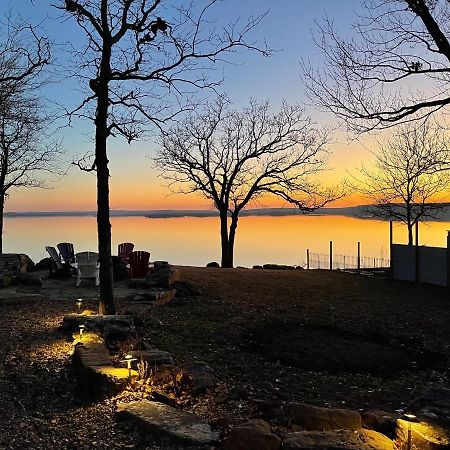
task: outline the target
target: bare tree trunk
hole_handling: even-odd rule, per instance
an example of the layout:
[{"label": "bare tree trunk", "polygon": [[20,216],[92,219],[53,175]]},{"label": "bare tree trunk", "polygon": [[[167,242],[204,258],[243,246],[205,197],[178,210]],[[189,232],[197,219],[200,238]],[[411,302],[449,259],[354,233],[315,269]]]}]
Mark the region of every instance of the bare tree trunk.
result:
[{"label": "bare tree trunk", "polygon": [[0,194],[0,254],[3,254],[3,238],[4,218],[5,194],[2,191]]},{"label": "bare tree trunk", "polygon": [[220,215],[221,237],[221,268],[227,268],[232,267],[230,262],[229,255],[229,242],[227,216],[227,210],[223,211],[220,211]]},{"label": "bare tree trunk", "polygon": [[234,248],[236,232],[237,227],[238,223],[238,216],[233,214],[231,218],[231,221],[229,235],[228,247],[229,267],[234,267]]},{"label": "bare tree trunk", "polygon": [[102,65],[98,85],[96,90],[97,96],[97,109],[95,123],[96,127],[95,146],[95,158],[97,178],[97,219],[99,260],[100,266],[99,272],[100,284],[100,295],[99,314],[115,314],[115,310],[113,286],[113,272],[111,252],[111,231],[109,201],[109,173],[107,153],[108,87],[107,77],[109,77],[111,52],[109,47],[104,45],[102,57]]},{"label": "bare tree trunk", "polygon": [[408,245],[412,246],[413,244],[413,225],[411,215],[411,207],[408,203],[406,206],[406,222],[408,230]]}]

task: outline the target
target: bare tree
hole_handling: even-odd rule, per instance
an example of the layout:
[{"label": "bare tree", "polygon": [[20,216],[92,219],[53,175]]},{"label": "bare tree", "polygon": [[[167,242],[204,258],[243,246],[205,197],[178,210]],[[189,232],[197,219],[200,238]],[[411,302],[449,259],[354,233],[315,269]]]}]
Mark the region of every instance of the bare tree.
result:
[{"label": "bare tree", "polygon": [[6,199],[12,189],[22,187],[42,187],[46,184],[42,178],[43,173],[56,170],[55,157],[59,152],[59,146],[55,143],[48,140],[49,135],[47,129],[49,116],[45,112],[45,107],[39,99],[36,94],[43,81],[41,74],[43,69],[50,61],[50,44],[46,38],[39,36],[35,28],[29,25],[13,22],[11,18],[7,18],[0,34],[0,254],[3,250],[3,218]]},{"label": "bare tree", "polygon": [[342,118],[353,131],[362,132],[376,128],[390,127],[397,123],[424,118],[447,107],[450,103],[450,2],[446,0],[364,0],[364,12],[353,27],[354,36],[350,39],[342,38],[328,18],[319,26],[315,39],[324,56],[324,62],[318,70],[303,62],[303,75],[308,95],[318,106],[330,111]]},{"label": "bare tree", "polygon": [[285,102],[278,113],[270,113],[269,103],[258,104],[253,101],[242,111],[231,110],[224,99],[220,98],[216,103],[210,105],[202,111],[194,113],[178,125],[162,135],[161,143],[155,161],[162,174],[175,189],[181,186],[181,192],[189,193],[198,192],[212,201],[220,216],[221,256],[221,267],[233,267],[235,237],[240,212],[252,202],[268,195],[276,196],[306,212],[314,210],[339,197],[338,191],[321,189],[314,175],[324,170],[327,158],[326,145],[328,141],[328,134],[315,129],[309,117],[305,117],[302,108],[298,106],[288,106]]},{"label": "bare tree", "polygon": [[440,128],[432,128],[428,122],[417,126],[410,124],[403,125],[392,134],[374,155],[374,163],[372,168],[363,167],[359,170],[362,177],[357,180],[356,188],[370,199],[373,203],[373,207],[369,207],[368,212],[377,217],[397,220],[406,224],[408,231],[408,244],[413,246],[413,229],[416,223],[427,218],[436,218],[443,207],[443,199],[441,195],[450,185],[450,177],[447,171],[442,171],[442,160],[448,161],[450,154],[450,140]]},{"label": "bare tree", "polygon": [[48,131],[49,127],[49,117],[45,113],[45,109],[38,97],[31,95],[22,83],[21,90],[14,95],[10,94],[8,102],[0,111],[0,254],[3,249],[3,235],[4,209],[6,200],[12,190],[19,188],[43,188],[48,186],[48,174],[61,174],[60,162],[61,154],[59,142],[51,140],[51,135]]},{"label": "bare tree", "polygon": [[40,36],[35,28],[30,25],[16,22],[15,24],[11,18],[7,18],[0,32],[0,110],[12,95],[14,95],[25,86],[35,89],[40,85],[42,81],[39,76],[46,65],[50,64],[50,42],[44,37]]},{"label": "bare tree", "polygon": [[87,46],[79,55],[81,59],[81,76],[89,79],[90,93],[75,113],[83,111],[93,102],[95,110],[82,113],[95,121],[95,154],[91,167],[79,164],[83,169],[97,172],[97,214],[100,269],[100,313],[115,314],[112,278],[111,242],[111,228],[109,216],[109,174],[107,150],[107,139],[111,136],[121,136],[130,142],[142,136],[149,124],[158,127],[182,111],[193,107],[186,99],[194,90],[217,85],[208,79],[206,71],[222,58],[224,54],[238,48],[257,49],[253,44],[246,42],[246,36],[260,22],[261,17],[254,18],[240,26],[239,21],[234,21],[226,28],[218,30],[208,15],[217,0],[210,0],[198,2],[183,2],[171,0],[66,0],[59,6],[74,18],[87,39]]}]

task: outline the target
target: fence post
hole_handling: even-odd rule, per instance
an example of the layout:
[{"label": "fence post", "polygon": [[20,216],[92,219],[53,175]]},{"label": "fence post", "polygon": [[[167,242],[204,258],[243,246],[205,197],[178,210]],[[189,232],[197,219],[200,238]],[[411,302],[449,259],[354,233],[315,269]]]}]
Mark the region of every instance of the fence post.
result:
[{"label": "fence post", "polygon": [[389,238],[390,243],[389,246],[390,266],[391,278],[394,278],[394,270],[393,251],[393,222],[392,220],[390,221]]},{"label": "fence post", "polygon": [[310,258],[309,249],[306,250],[307,254],[307,269],[310,269]]},{"label": "fence post", "polygon": [[418,220],[415,225],[415,276],[415,282],[419,282],[420,278],[420,271],[419,250],[419,233]]},{"label": "fence post", "polygon": [[447,287],[450,288],[450,231],[447,231],[448,235],[447,233]]},{"label": "fence post", "polygon": [[360,249],[361,251],[360,241],[358,241],[357,246],[357,272],[360,273],[361,265],[361,260],[360,262],[361,256]]},{"label": "fence post", "polygon": [[330,271],[333,270],[333,255],[332,253],[333,249],[333,245],[332,241],[330,241],[329,248],[329,269]]}]

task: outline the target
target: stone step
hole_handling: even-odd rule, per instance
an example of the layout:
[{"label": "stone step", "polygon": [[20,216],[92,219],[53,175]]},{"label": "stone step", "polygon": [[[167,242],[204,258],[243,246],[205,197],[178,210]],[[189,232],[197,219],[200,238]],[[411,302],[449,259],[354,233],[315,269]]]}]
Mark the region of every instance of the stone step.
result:
[{"label": "stone step", "polygon": [[84,325],[86,328],[95,329],[101,332],[108,325],[112,325],[119,326],[123,328],[132,328],[140,322],[136,316],[130,315],[92,315],[70,314],[63,317],[62,329],[71,332],[78,331],[80,325]]},{"label": "stone step", "polygon": [[[93,394],[115,394],[124,388],[130,382],[130,371],[126,368],[118,368],[113,366],[108,351],[103,342],[79,340],[75,345],[74,354],[74,360],[75,364],[78,368],[80,386],[86,391]],[[139,375],[135,370],[131,370],[131,379],[134,379]]]},{"label": "stone step", "polygon": [[345,430],[325,431],[321,432],[315,431],[305,431],[292,433],[285,436],[283,440],[282,450],[323,450],[327,449],[340,450],[393,450],[393,441],[381,434],[371,430],[359,429],[361,430]]},{"label": "stone step", "polygon": [[136,401],[128,403],[119,403],[117,406],[117,416],[121,419],[130,420],[139,426],[141,430],[144,429],[150,433],[154,433],[164,435],[178,441],[201,446],[210,444],[218,440],[218,433],[213,432],[208,424],[202,419],[192,414],[184,412],[159,402],[143,401]]}]

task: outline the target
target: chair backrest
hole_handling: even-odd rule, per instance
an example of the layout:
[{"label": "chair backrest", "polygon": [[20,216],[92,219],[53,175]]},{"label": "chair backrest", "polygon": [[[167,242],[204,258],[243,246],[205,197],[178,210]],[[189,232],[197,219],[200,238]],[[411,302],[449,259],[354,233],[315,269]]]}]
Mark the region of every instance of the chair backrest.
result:
[{"label": "chair backrest", "polygon": [[81,265],[89,265],[96,266],[98,263],[98,253],[94,252],[90,252],[89,251],[85,252],[80,252],[75,255],[75,259],[78,264]]},{"label": "chair backrest", "polygon": [[128,261],[129,257],[129,255],[133,252],[134,246],[134,244],[132,243],[122,243],[118,245],[118,256],[124,260]]},{"label": "chair backrest", "polygon": [[65,263],[66,262],[71,263],[75,261],[74,248],[73,244],[71,243],[58,243],[57,246],[61,256]]},{"label": "chair backrest", "polygon": [[145,251],[133,251],[129,256],[130,271],[131,277],[146,277],[149,272],[149,265],[150,253]]},{"label": "chair backrest", "polygon": [[61,260],[60,256],[54,247],[50,246],[46,246],[45,248],[46,250],[49,254],[51,258],[54,262],[59,270],[64,268],[64,266]]}]

